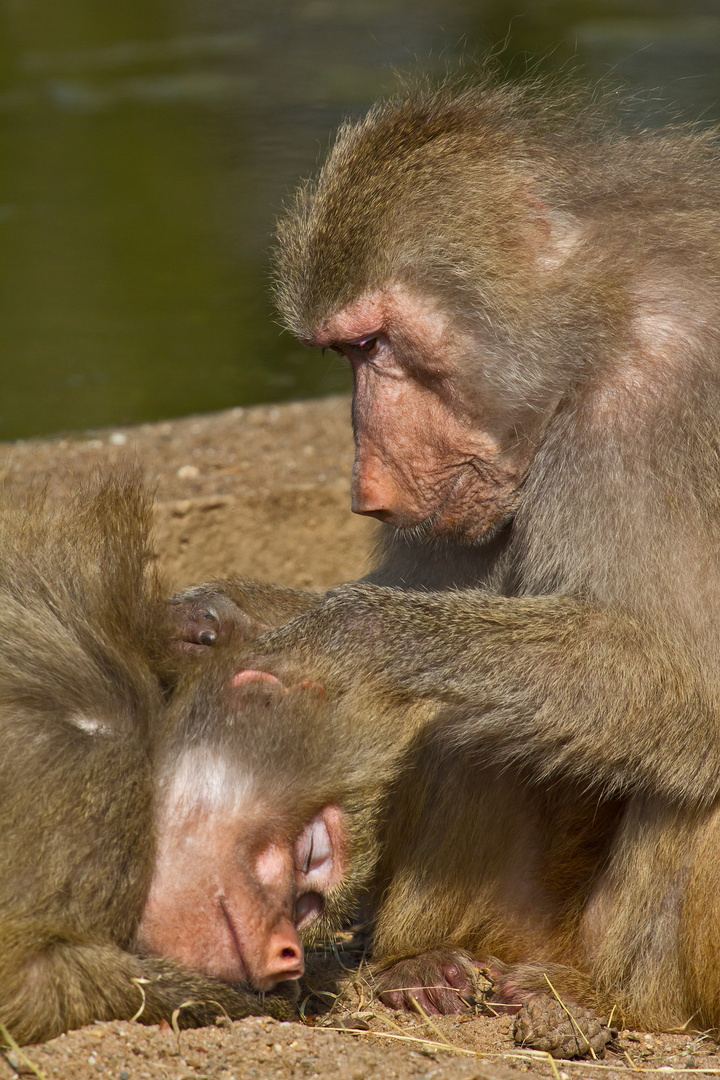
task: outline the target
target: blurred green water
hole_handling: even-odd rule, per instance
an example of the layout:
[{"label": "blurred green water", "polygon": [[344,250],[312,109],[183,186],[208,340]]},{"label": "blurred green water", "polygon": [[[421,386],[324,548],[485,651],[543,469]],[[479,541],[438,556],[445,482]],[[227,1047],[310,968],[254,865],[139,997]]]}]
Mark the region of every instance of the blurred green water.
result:
[{"label": "blurred green water", "polygon": [[348,376],[336,359],[303,349],[278,331],[268,297],[267,248],[278,208],[299,177],[312,171],[333,129],[343,116],[360,112],[393,82],[392,70],[419,66],[438,71],[461,55],[505,43],[500,63],[513,74],[536,62],[545,70],[578,62],[591,79],[609,74],[637,90],[657,89],[665,99],[650,106],[660,119],[666,106],[711,121],[720,118],[720,7],[717,2],[667,2],[563,3],[448,0],[112,0],[1,0],[0,85],[0,439],[162,418],[234,405],[330,393],[348,387]]}]

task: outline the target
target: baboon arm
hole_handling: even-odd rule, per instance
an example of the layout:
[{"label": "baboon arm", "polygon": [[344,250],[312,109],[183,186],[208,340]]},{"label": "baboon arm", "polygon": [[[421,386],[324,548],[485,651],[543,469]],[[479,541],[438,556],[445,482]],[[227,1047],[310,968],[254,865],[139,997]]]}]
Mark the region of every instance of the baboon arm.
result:
[{"label": "baboon arm", "polygon": [[34,931],[30,927],[19,934],[0,933],[0,940],[9,945],[0,958],[0,1020],[19,1043],[41,1042],[96,1020],[137,1019],[144,1023],[172,1022],[174,1012],[180,1028],[214,1024],[217,1017],[224,1015],[237,1019],[250,1015],[272,1015],[279,1019],[290,1019],[294,1014],[293,997],[267,994],[262,1001],[258,995],[205,976],[164,959],[140,958],[111,945],[76,943],[49,943],[45,949],[23,947],[20,938]]},{"label": "baboon arm", "polygon": [[252,642],[267,631],[280,626],[309,610],[322,600],[324,593],[305,592],[240,578],[212,581],[188,588],[174,596],[169,603],[167,633],[170,649],[164,677],[172,684],[182,671],[185,657],[206,654],[213,647],[226,644],[235,646]]},{"label": "baboon arm", "polygon": [[305,677],[323,682],[339,703],[368,711],[376,698],[378,714],[386,715],[388,701],[396,700],[399,715],[416,699],[433,700],[447,725],[447,738],[487,759],[526,764],[539,780],[564,774],[601,787],[605,792],[646,789],[672,798],[708,800],[717,794],[720,772],[718,757],[720,712],[690,653],[663,640],[620,611],[598,608],[567,597],[506,598],[476,590],[437,593],[407,592],[362,583],[333,590],[314,610],[258,640],[259,652],[277,667],[280,677]]}]

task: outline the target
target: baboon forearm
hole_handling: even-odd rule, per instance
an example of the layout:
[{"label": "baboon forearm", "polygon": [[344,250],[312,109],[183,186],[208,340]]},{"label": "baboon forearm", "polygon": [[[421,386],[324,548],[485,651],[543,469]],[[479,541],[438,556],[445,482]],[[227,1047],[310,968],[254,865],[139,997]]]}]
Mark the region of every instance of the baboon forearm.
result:
[{"label": "baboon forearm", "polygon": [[24,963],[15,957],[0,965],[0,1020],[19,1043],[46,1041],[70,1029],[86,1025],[96,1020],[135,1019],[145,1023],[171,1022],[175,1012],[180,1028],[213,1024],[218,1016],[226,1015],[233,1019],[254,1015],[270,1015],[283,1021],[294,1017],[294,986],[288,988],[288,994],[267,995],[262,999],[250,990],[234,987],[161,958],[140,958],[111,945],[73,945],[55,945],[42,953],[27,956]]},{"label": "baboon forearm", "polygon": [[315,607],[326,594],[322,591],[302,590],[274,585],[249,579],[237,577],[211,583],[216,587],[225,589],[227,597],[231,600],[250,616],[273,627],[279,626]]},{"label": "baboon forearm", "polygon": [[164,1019],[170,1019],[175,1009],[180,1009],[177,1021],[180,1027],[193,1027],[211,1025],[223,1014],[233,1020],[251,1016],[267,1015],[279,1020],[290,1020],[296,1017],[297,983],[283,983],[275,990],[261,996],[250,988],[226,983],[162,958],[143,958],[141,962],[149,982],[145,984],[145,1011],[137,1018],[146,1023],[157,1023]]},{"label": "baboon forearm", "polygon": [[716,795],[718,782],[716,709],[690,657],[646,631],[621,612],[604,611],[565,597],[507,599],[472,590],[441,594],[409,593],[363,585],[338,588],[311,613],[261,639],[261,647],[280,656],[288,650],[293,664],[307,661],[310,675],[340,690],[352,684],[367,684],[368,695],[398,695],[401,709],[413,698],[435,699],[440,710],[453,710],[447,736],[478,747],[478,753],[504,761],[526,762],[539,778],[563,774],[602,785],[604,790],[646,789],[669,796],[705,800]]}]

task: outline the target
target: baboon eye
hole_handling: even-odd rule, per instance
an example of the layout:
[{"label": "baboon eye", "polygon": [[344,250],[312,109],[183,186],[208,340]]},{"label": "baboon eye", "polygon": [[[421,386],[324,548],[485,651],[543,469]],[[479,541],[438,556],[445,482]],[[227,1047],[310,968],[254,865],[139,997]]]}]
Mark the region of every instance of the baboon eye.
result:
[{"label": "baboon eye", "polygon": [[309,848],[306,857],[304,861],[302,870],[305,875],[309,874],[313,859],[314,847],[314,838],[311,832]]},{"label": "baboon eye", "polygon": [[330,345],[329,348],[350,360],[359,353],[368,355],[374,352],[378,346],[379,339],[379,335],[374,335],[356,342],[346,342],[335,345]]}]

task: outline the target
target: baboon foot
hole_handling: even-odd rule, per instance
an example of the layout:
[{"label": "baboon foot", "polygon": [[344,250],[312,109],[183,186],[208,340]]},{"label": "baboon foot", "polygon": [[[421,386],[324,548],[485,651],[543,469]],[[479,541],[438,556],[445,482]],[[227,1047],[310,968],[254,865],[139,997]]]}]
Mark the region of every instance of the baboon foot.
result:
[{"label": "baboon foot", "polygon": [[567,1001],[564,1006],[551,994],[541,991],[530,994],[514,1020],[513,1035],[516,1042],[523,1046],[548,1053],[554,1058],[566,1059],[592,1057],[602,1058],[607,1044],[618,1034],[601,1021],[589,1008]]},{"label": "baboon foot", "polygon": [[395,1009],[431,1015],[446,1015],[467,1012],[481,1001],[486,987],[477,962],[471,955],[463,950],[438,949],[397,962],[375,976],[375,992],[384,1004]]}]

